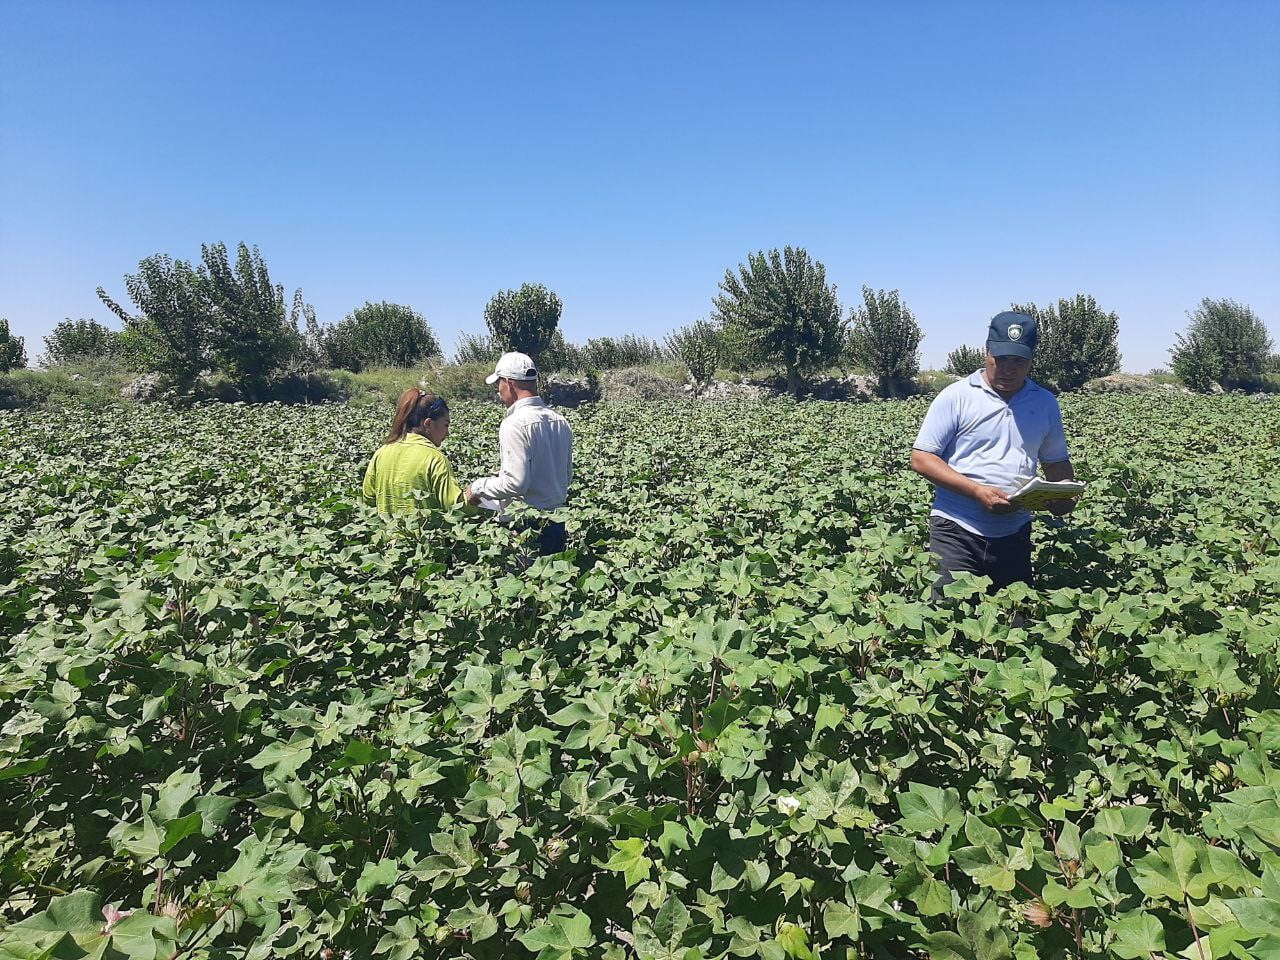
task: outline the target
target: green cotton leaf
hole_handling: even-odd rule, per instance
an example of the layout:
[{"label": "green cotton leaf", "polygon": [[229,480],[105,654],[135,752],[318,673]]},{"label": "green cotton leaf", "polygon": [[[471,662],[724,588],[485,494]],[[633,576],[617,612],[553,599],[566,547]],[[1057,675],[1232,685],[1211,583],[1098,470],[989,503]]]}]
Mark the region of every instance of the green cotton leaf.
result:
[{"label": "green cotton leaf", "polygon": [[1007,859],[985,847],[970,846],[953,850],[950,855],[957,865],[981,886],[988,887],[1000,892],[1007,892],[1013,890],[1016,882],[1015,872],[1010,866]]},{"label": "green cotton leaf", "polygon": [[178,934],[174,918],[152,915],[139,910],[115,924],[110,933],[112,950],[122,954],[132,960],[165,960],[173,956]]},{"label": "green cotton leaf", "polygon": [[9,927],[4,931],[8,935],[25,937],[29,934],[66,933],[78,938],[98,934],[104,926],[101,899],[96,891],[82,889],[53,899],[46,910]]},{"label": "green cotton leaf", "polygon": [[1133,866],[1133,880],[1148,897],[1169,899],[1181,903],[1185,896],[1197,901],[1207,896],[1212,875],[1209,871],[1203,842],[1180,834],[1172,833],[1168,843],[1162,845],[1155,851],[1136,861]]},{"label": "green cotton leaf", "polygon": [[913,782],[909,785],[908,792],[897,794],[897,801],[902,817],[899,822],[907,830],[918,835],[932,834],[963,822],[963,812],[960,805],[958,791],[950,788],[945,790],[932,786]]},{"label": "green cotton leaf", "polygon": [[816,736],[826,729],[837,730],[844,719],[845,712],[843,708],[836,704],[829,702],[823,702],[818,708],[814,716],[814,735]]},{"label": "green cotton leaf", "polygon": [[374,863],[366,863],[356,883],[356,894],[363,898],[375,889],[392,886],[397,880],[399,873],[399,866],[396,860],[384,858]]},{"label": "green cotton leaf", "polygon": [[179,770],[169,776],[159,787],[154,812],[155,817],[162,823],[177,819],[182,808],[201,793],[201,778],[198,772],[190,772]]},{"label": "green cotton leaf", "polygon": [[567,958],[572,956],[576,950],[585,950],[596,942],[590,927],[590,920],[587,915],[573,908],[569,908],[570,912],[550,916],[546,921],[517,936],[520,943],[541,956],[552,958]]},{"label": "green cotton leaf", "polygon": [[391,756],[391,751],[386,748],[377,748],[366,741],[358,739],[352,739],[347,742],[344,752],[333,765],[334,769],[353,769],[384,762]]},{"label": "green cotton leaf", "polygon": [[1163,952],[1165,948],[1165,934],[1163,926],[1155,916],[1144,912],[1138,912],[1129,914],[1118,920],[1108,923],[1108,929],[1115,938],[1110,945],[1109,950],[1123,960],[1147,960],[1154,954]]},{"label": "green cotton leaf", "polygon": [[745,864],[744,873],[748,889],[752,892],[757,892],[763,889],[769,881],[770,875],[770,869],[767,863],[762,861],[752,861]]},{"label": "green cotton leaf", "polygon": [[28,776],[43,771],[48,764],[49,758],[46,756],[12,763],[0,769],[0,781]]},{"label": "green cotton leaf", "polygon": [[230,812],[239,802],[238,798],[215,794],[207,794],[198,799],[195,804],[195,812],[200,814],[202,821],[201,832],[207,837],[213,836],[215,832],[225,824]]},{"label": "green cotton leaf", "polygon": [[777,940],[784,950],[787,957],[797,960],[814,960],[814,955],[808,946],[808,938],[804,929],[796,923],[785,922],[780,925],[777,936]]},{"label": "green cotton leaf", "polygon": [[1238,856],[1229,848],[1206,845],[1203,850],[1204,861],[1211,876],[1211,883],[1219,887],[1234,890],[1250,889],[1257,885],[1257,879],[1244,865]]},{"label": "green cotton leaf", "polygon": [[217,888],[228,890],[251,917],[261,915],[265,905],[285,902],[294,895],[290,874],[301,862],[306,849],[296,845],[282,846],[251,836],[242,843],[237,861],[217,878]]},{"label": "green cotton leaf", "polygon": [[657,840],[657,844],[665,857],[670,858],[676,850],[688,850],[690,846],[688,832],[684,826],[674,821],[668,820],[663,823],[661,834]]},{"label": "green cotton leaf", "polygon": [[1001,849],[1003,845],[1003,837],[999,830],[988,825],[978,818],[970,814],[966,814],[964,820],[964,835],[970,844],[993,849]]},{"label": "green cotton leaf", "polygon": [[661,823],[671,820],[679,814],[679,804],[669,803],[650,810],[627,804],[620,805],[611,812],[609,818],[610,824],[624,827],[636,833],[646,833]]},{"label": "green cotton leaf", "polygon": [[118,851],[128,853],[140,863],[148,863],[160,855],[165,838],[161,828],[148,813],[144,813],[141,820],[135,822],[118,824],[109,833],[113,848]]},{"label": "green cotton leaf", "polygon": [[248,761],[249,766],[261,770],[269,770],[276,779],[286,779],[295,774],[299,767],[310,759],[312,752],[313,738],[296,735],[287,743],[273,742]]},{"label": "green cotton leaf", "polygon": [[1084,879],[1078,881],[1074,886],[1068,887],[1054,880],[1047,881],[1041,895],[1045,903],[1051,907],[1064,905],[1077,909],[1093,908],[1097,906],[1097,889],[1091,881]]},{"label": "green cotton leaf", "polygon": [[469,901],[467,905],[455,909],[448,915],[447,922],[451,928],[469,930],[471,942],[480,942],[496,934],[499,928],[498,919],[485,908],[477,906],[474,902]]},{"label": "green cotton leaf", "polygon": [[1138,837],[1144,833],[1151,818],[1152,809],[1144,806],[1105,807],[1096,814],[1095,829],[1108,837]]},{"label": "green cotton leaf", "polygon": [[825,931],[830,938],[848,937],[856,940],[861,929],[861,920],[860,913],[856,900],[852,905],[837,901],[831,901],[825,907],[823,913],[823,922]]},{"label": "green cotton leaf", "polygon": [[1001,928],[999,916],[993,908],[989,907],[980,914],[961,909],[957,918],[957,932],[944,931],[928,935],[931,960],[1011,960],[1012,956],[1007,936]]},{"label": "green cotton leaf", "polygon": [[971,946],[959,934],[949,931],[940,931],[928,935],[927,940],[930,960],[974,960],[975,956]]},{"label": "green cotton leaf", "polygon": [[1267,936],[1256,941],[1249,947],[1248,954],[1251,960],[1280,960],[1280,936]]},{"label": "green cotton leaf", "polygon": [[915,904],[920,914],[924,916],[934,916],[951,913],[954,905],[951,888],[939,881],[922,865],[916,862],[905,867],[893,881],[892,886],[895,894],[910,901]]},{"label": "green cotton leaf", "polygon": [[1038,807],[1041,814],[1045,819],[1053,821],[1064,821],[1069,813],[1084,810],[1084,805],[1078,801],[1067,797],[1061,797],[1052,801],[1042,802]]},{"label": "green cotton leaf", "polygon": [[1119,868],[1122,862],[1121,851],[1117,842],[1112,839],[1098,843],[1087,844],[1085,850],[1085,859],[1102,874],[1106,875]]},{"label": "green cotton leaf", "polygon": [[580,723],[594,723],[601,717],[583,701],[575,701],[560,710],[547,716],[548,721],[558,726],[565,727],[570,727]]},{"label": "green cotton leaf", "polygon": [[732,955],[742,957],[762,957],[766,960],[785,960],[785,951],[774,941],[764,939],[765,932],[741,916],[729,919],[726,924],[726,930],[731,936],[729,951]]},{"label": "green cotton leaf", "polygon": [[1225,900],[1226,905],[1242,927],[1249,933],[1253,935],[1273,934],[1280,935],[1280,901],[1262,897]]},{"label": "green cotton leaf", "polygon": [[714,740],[741,716],[741,709],[722,696],[711,704],[703,714],[702,726],[699,732],[701,737],[706,740]]},{"label": "green cotton leaf", "polygon": [[203,820],[201,813],[194,812],[186,816],[165,823],[165,835],[159,847],[159,853],[167,853],[183,840],[190,836],[202,832]]},{"label": "green cotton leaf", "polygon": [[621,840],[612,840],[611,844],[615,849],[613,856],[604,865],[605,869],[623,873],[627,887],[632,887],[649,877],[654,862],[645,855],[646,843],[641,837]]},{"label": "green cotton leaf", "polygon": [[1280,865],[1274,865],[1269,864],[1264,866],[1261,888],[1263,896],[1280,901]]},{"label": "green cotton leaf", "polygon": [[1006,960],[1011,957],[1008,939],[1002,927],[1002,922],[993,904],[979,914],[963,910],[958,913],[957,929],[970,945],[976,960]]},{"label": "green cotton leaf", "polygon": [[690,915],[688,910],[682,902],[676,897],[668,897],[658,912],[653,922],[653,933],[663,944],[672,944],[678,942],[690,923]]},{"label": "green cotton leaf", "polygon": [[715,861],[712,866],[710,892],[715,893],[736,888],[741,878],[732,875],[726,871],[719,861]]}]

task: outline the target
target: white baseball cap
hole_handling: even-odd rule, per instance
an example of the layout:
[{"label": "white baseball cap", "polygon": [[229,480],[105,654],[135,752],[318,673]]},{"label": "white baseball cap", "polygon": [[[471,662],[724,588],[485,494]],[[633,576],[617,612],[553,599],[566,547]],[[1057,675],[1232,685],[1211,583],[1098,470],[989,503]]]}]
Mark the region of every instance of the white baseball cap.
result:
[{"label": "white baseball cap", "polygon": [[486,378],[486,384],[495,384],[499,378],[524,381],[537,379],[538,374],[533,360],[527,354],[516,352],[507,352],[500,357],[496,365],[495,372]]}]

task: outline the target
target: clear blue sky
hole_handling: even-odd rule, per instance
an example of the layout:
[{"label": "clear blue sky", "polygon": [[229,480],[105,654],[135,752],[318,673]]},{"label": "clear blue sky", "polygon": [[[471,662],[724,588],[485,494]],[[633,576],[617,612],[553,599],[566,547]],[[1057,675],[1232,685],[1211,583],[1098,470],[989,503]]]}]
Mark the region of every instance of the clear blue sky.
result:
[{"label": "clear blue sky", "polygon": [[1124,368],[1141,371],[1163,363],[1174,334],[1201,297],[1233,297],[1254,306],[1280,341],[1280,10],[1277,2],[933,3],[271,3],[13,2],[0,3],[0,309],[37,358],[43,335],[64,316],[112,319],[93,292],[100,284],[122,299],[122,276],[153,252],[196,260],[202,240],[258,243],[278,283],[301,287],[327,323],[368,299],[405,302],[424,312],[450,350],[460,330],[481,331],[483,305],[495,290],[541,281],[560,293],[569,338],[632,332],[655,336],[708,314],[719,278],[751,250],[799,243],[824,262],[846,308],[859,301],[861,285],[899,289],[926,331],[924,361],[935,365],[958,343],[980,343],[988,316],[1014,302],[1090,293],[1120,314]]}]

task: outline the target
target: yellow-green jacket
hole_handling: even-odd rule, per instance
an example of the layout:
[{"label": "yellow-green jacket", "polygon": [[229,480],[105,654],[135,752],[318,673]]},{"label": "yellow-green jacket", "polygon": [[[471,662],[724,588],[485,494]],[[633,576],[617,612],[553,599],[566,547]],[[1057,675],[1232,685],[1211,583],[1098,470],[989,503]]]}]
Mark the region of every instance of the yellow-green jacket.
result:
[{"label": "yellow-green jacket", "polygon": [[[418,434],[408,433],[401,440],[381,446],[374,454],[366,471],[362,492],[363,500],[385,514],[400,514],[419,509],[446,509],[463,502],[464,497],[446,455],[426,438]],[[414,498],[413,491],[423,491],[427,496],[421,500]]]}]

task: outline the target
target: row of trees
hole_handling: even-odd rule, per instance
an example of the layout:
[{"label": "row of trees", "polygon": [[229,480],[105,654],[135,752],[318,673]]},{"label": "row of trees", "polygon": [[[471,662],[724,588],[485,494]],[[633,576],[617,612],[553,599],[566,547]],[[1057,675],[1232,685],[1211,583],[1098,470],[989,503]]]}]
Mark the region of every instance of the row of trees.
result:
[{"label": "row of trees", "polygon": [[[919,349],[924,334],[897,292],[862,287],[862,303],[843,318],[834,285],[827,284],[824,267],[800,247],[752,254],[735,272],[726,270],[711,320],[688,326],[667,341],[696,379],[709,378],[718,365],[773,365],[785,370],[789,387],[797,393],[802,375],[837,363],[859,367],[876,375],[881,395],[893,396],[912,391],[919,372]],[[1265,377],[1280,371],[1280,363],[1263,321],[1248,307],[1231,300],[1205,299],[1190,316],[1189,326],[1170,351],[1175,376],[1191,389],[1254,389],[1264,386]],[[1041,331],[1032,374],[1038,382],[1058,392],[1078,389],[1091,380],[1120,371],[1119,316],[1100,307],[1092,296],[1081,294],[1042,307],[1035,303],[1012,303],[1009,308],[1034,316]],[[967,375],[985,363],[985,348],[963,346],[949,353],[946,370],[958,376]]]},{"label": "row of trees", "polygon": [[[776,366],[785,371],[789,388],[798,394],[804,374],[834,365],[856,366],[874,373],[882,396],[897,396],[914,391],[920,365],[918,351],[925,335],[897,290],[862,289],[862,303],[844,316],[834,285],[827,284],[824,267],[801,248],[756,253],[722,279],[712,320],[688,327],[671,339],[671,347],[685,362],[695,379],[706,376],[727,359],[739,364]],[[1103,311],[1092,297],[1082,295],[1042,308],[1033,303],[1012,305],[1038,318],[1042,334],[1036,361],[1036,378],[1056,390],[1076,389],[1088,380],[1119,370],[1117,314]],[[963,346],[948,357],[948,370],[961,376],[982,366],[986,351]]]},{"label": "row of trees", "polygon": [[[529,353],[543,370],[603,369],[678,361],[698,383],[708,381],[721,366],[740,371],[773,368],[784,374],[789,388],[798,395],[805,375],[834,366],[860,368],[875,375],[882,396],[914,392],[923,332],[898,292],[862,287],[862,302],[845,314],[823,265],[801,247],[753,253],[720,281],[711,317],[676,331],[662,343],[636,336],[594,338],[579,346],[566,341],[560,329],[563,301],[543,284],[527,284],[495,294],[483,310],[487,333],[461,336],[454,361],[490,363],[505,349]],[[196,265],[162,255],[145,258],[124,283],[135,309],[127,310],[99,287],[98,296],[124,323],[119,333],[91,320],[63,321],[46,340],[46,366],[107,359],[132,369],[158,373],[181,390],[205,373],[219,373],[251,398],[281,372],[334,368],[356,371],[375,366],[408,366],[444,360],[443,349],[426,319],[407,305],[366,302],[335,325],[321,326],[299,287],[287,307],[283,286],[273,283],[259,249],[238,244],[234,262],[224,244],[203,245]],[[1233,301],[1205,299],[1171,352],[1175,375],[1193,389],[1248,388],[1260,384],[1276,362],[1265,326],[1252,310]],[[1057,391],[1077,389],[1089,380],[1119,371],[1118,317],[1085,294],[1041,307],[1033,302],[1010,306],[1039,320],[1040,336],[1033,377]],[[0,319],[0,370],[26,365],[25,346]],[[964,376],[984,363],[985,350],[964,345],[947,356],[947,371]]]}]

